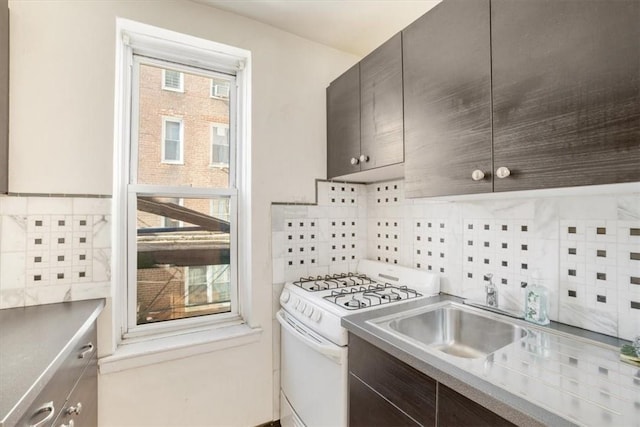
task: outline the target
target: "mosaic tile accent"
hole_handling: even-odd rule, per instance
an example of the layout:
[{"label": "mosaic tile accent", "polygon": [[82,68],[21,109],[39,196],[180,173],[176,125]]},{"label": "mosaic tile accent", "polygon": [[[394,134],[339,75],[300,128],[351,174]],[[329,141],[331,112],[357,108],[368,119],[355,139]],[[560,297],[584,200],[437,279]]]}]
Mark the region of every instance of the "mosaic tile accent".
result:
[{"label": "mosaic tile accent", "polygon": [[26,305],[32,305],[78,299],[110,296],[110,216],[111,200],[96,198],[89,200],[78,198],[9,197],[0,199],[0,309]]},{"label": "mosaic tile accent", "polygon": [[375,223],[374,235],[370,236],[375,246],[375,248],[372,259],[393,264],[399,264],[401,255],[401,248],[402,242],[401,238],[402,222],[398,219],[378,219]]},{"label": "mosaic tile accent", "polygon": [[289,269],[296,268],[307,265],[317,265],[319,252],[317,243],[319,239],[318,236],[319,230],[318,223],[318,219],[312,218],[290,218],[284,220],[285,240],[285,268]]},{"label": "mosaic tile accent", "polygon": [[395,182],[390,182],[374,184],[369,186],[368,191],[372,193],[376,205],[389,205],[394,206],[401,205],[404,201],[403,181],[393,181]]},{"label": "mosaic tile accent", "polygon": [[450,227],[447,226],[449,220],[443,219],[419,219],[413,221],[414,225],[413,254],[413,264],[415,268],[422,269],[442,275],[448,274],[449,270],[449,259],[453,256],[450,252],[451,247],[450,242],[451,236]]}]

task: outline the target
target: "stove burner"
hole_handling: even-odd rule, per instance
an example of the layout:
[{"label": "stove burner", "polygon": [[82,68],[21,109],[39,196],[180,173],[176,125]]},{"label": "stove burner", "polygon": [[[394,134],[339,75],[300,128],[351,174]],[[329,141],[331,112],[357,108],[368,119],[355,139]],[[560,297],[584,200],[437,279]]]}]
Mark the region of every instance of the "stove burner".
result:
[{"label": "stove burner", "polygon": [[358,300],[354,298],[351,299],[344,303],[345,306],[351,309],[357,308],[361,308],[366,306],[363,301]]},{"label": "stove burner", "polygon": [[387,284],[373,284],[366,286],[353,287],[345,289],[332,290],[330,295],[324,296],[323,298],[337,305],[350,310],[355,310],[414,298],[422,296],[420,293],[405,286],[397,286],[386,283]]},{"label": "stove burner", "polygon": [[345,288],[362,285],[373,284],[373,280],[363,274],[345,273],[337,274],[313,277],[301,277],[298,281],[294,281],[293,284],[309,292],[316,292],[330,289]]},{"label": "stove burner", "polygon": [[390,293],[392,294],[384,294],[382,295],[382,299],[388,300],[391,301],[396,301],[401,299],[400,295],[395,293]]}]

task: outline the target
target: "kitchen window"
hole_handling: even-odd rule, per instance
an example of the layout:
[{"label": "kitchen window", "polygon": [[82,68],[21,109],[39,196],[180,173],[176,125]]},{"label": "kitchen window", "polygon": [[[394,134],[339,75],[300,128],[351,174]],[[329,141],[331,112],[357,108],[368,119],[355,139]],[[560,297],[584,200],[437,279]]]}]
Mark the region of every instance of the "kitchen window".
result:
[{"label": "kitchen window", "polygon": [[162,89],[172,91],[179,92],[183,92],[184,82],[184,78],[183,73],[178,71],[169,69],[162,69]]},{"label": "kitchen window", "polygon": [[[250,234],[250,213],[246,208],[249,198],[249,165],[248,122],[249,52],[121,19],[118,24],[130,29],[122,31],[122,43],[119,47],[121,66],[117,80],[121,90],[117,101],[116,187],[114,191],[115,212],[114,283],[124,283],[117,293],[123,306],[117,308],[121,322],[121,335],[116,341],[139,338],[160,333],[174,335],[210,326],[239,325],[250,315],[241,308],[250,305],[242,302],[250,295],[250,270],[247,258]],[[211,80],[227,87],[226,95],[202,103],[202,98],[210,98]],[[182,91],[184,95],[177,97],[162,93],[168,87]],[[213,158],[225,167],[211,169]]]}]

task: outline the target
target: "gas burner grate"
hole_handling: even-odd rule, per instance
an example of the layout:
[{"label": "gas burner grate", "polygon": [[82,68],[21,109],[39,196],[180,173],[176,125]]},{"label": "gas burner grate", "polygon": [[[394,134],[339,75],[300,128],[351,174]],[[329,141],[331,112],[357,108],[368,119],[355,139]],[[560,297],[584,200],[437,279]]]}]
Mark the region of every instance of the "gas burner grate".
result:
[{"label": "gas burner grate", "polygon": [[330,295],[324,296],[324,299],[344,308],[348,310],[355,310],[368,307],[397,302],[423,296],[416,291],[405,286],[397,286],[386,283],[384,284],[379,284],[348,288],[346,289],[333,290]]},{"label": "gas burner grate", "polygon": [[346,273],[338,274],[312,277],[303,277],[298,280],[293,282],[294,285],[310,292],[314,292],[332,289],[343,288],[366,285],[374,283],[375,282],[364,274]]}]

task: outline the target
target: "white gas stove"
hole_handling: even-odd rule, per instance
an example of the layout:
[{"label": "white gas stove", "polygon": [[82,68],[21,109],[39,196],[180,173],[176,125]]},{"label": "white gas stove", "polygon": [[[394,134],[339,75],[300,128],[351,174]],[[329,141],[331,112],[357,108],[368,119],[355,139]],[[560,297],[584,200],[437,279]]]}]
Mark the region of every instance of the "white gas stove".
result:
[{"label": "white gas stove", "polygon": [[316,332],[340,346],[347,345],[347,331],[340,326],[340,318],[356,311],[370,310],[382,305],[403,302],[409,300],[436,295],[440,292],[439,276],[427,272],[369,260],[361,260],[358,264],[357,272],[329,275],[322,277],[308,277],[286,283],[279,302],[287,313]]},{"label": "white gas stove", "polygon": [[397,304],[438,294],[440,289],[438,276],[427,272],[363,259],[358,264],[357,273],[345,273],[319,277],[309,277],[286,283],[280,297],[282,308],[276,315],[281,325],[281,423],[282,427],[347,426],[348,373],[347,368],[348,344],[348,332],[341,325],[341,318],[356,311],[371,310],[390,304]]}]

